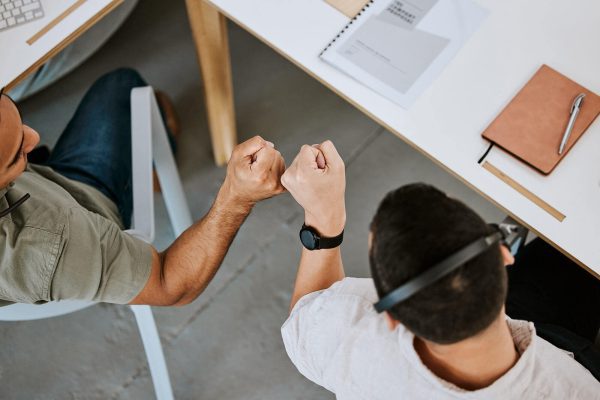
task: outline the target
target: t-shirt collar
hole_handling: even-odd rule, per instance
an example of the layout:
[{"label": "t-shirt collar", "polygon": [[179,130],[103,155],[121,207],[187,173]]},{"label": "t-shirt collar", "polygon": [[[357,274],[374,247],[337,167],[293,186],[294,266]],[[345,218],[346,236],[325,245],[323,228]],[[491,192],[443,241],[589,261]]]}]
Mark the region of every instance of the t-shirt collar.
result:
[{"label": "t-shirt collar", "polygon": [[414,348],[414,335],[406,329],[400,331],[400,337],[401,347],[411,363],[422,377],[441,390],[451,394],[460,393],[461,398],[486,398],[495,396],[500,398],[508,393],[520,393],[524,392],[532,378],[536,345],[536,333],[533,323],[519,320],[513,320],[507,317],[507,322],[520,357],[516,364],[506,373],[491,385],[485,388],[473,391],[465,390],[438,377],[424,364]]}]

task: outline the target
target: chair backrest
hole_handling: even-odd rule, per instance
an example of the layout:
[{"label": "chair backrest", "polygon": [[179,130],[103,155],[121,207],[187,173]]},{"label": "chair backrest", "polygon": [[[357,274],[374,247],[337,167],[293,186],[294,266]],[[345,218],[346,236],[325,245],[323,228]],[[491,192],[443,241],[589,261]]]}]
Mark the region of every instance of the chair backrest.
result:
[{"label": "chair backrest", "polygon": [[[177,236],[191,225],[192,220],[169,144],[165,127],[151,87],[134,88],[131,93],[132,115],[132,136],[133,210],[132,227],[126,232],[148,243],[153,243],[155,230],[154,219],[154,202],[152,172],[153,164],[156,168],[173,228]],[[74,312],[96,304],[88,301],[62,301],[46,303],[40,305],[26,304],[14,304],[0,308],[0,321],[17,321],[34,320],[54,317]]]}]

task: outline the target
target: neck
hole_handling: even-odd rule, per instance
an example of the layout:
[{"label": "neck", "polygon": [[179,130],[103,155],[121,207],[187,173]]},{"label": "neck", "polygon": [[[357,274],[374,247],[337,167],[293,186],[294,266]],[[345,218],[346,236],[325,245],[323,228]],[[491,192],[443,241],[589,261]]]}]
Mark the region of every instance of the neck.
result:
[{"label": "neck", "polygon": [[437,344],[415,337],[414,346],[422,361],[435,375],[466,390],[476,390],[489,386],[513,367],[519,358],[519,354],[516,350],[512,336],[502,312],[498,319],[484,331],[471,338],[466,339],[460,342],[448,345]]}]

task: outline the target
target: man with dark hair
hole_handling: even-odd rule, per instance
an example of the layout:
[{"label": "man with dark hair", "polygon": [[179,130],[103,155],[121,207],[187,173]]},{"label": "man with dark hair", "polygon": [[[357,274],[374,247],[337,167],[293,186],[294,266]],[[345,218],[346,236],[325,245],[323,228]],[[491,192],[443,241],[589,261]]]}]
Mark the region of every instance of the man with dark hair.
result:
[{"label": "man with dark hair", "polygon": [[[302,375],[335,393],[339,399],[515,399],[519,398],[600,399],[600,383],[568,353],[538,336],[532,322],[509,319],[504,312],[510,283],[506,267],[516,262],[497,229],[488,225],[467,206],[428,185],[416,184],[405,186],[389,193],[381,203],[372,223],[369,255],[373,279],[345,278],[340,250],[346,216],[344,197],[345,185],[344,164],[330,141],[316,146],[305,146],[282,177],[282,183],[305,210],[305,224],[301,229],[302,253],[288,319],[281,328],[287,353]],[[587,332],[600,328],[600,284],[588,275],[585,298],[589,305],[584,307]],[[523,312],[536,301],[526,301],[524,295],[510,307]],[[537,240],[523,249],[524,253],[541,242]],[[579,273],[586,274],[575,265],[566,265]],[[511,269],[526,269],[527,265],[514,265]],[[522,287],[527,288],[527,278],[521,277]],[[540,295],[538,309],[546,298]],[[547,322],[556,321],[549,312]],[[446,271],[435,276],[431,271]],[[395,295],[397,300],[385,302]]]},{"label": "man with dark hair", "polygon": [[[370,262],[373,279],[378,295],[382,297],[465,245],[491,233],[491,229],[477,214],[462,203],[447,196],[436,188],[422,184],[415,184],[402,187],[389,193],[381,203],[372,223],[371,230],[373,237],[370,254]],[[420,338],[442,344],[454,343],[470,337],[485,329],[497,318],[504,304],[507,290],[507,280],[505,262],[512,264],[512,256],[502,246],[493,246],[478,256],[466,262],[461,271],[448,276],[391,308],[387,313],[396,321],[402,321],[403,325]]]}]

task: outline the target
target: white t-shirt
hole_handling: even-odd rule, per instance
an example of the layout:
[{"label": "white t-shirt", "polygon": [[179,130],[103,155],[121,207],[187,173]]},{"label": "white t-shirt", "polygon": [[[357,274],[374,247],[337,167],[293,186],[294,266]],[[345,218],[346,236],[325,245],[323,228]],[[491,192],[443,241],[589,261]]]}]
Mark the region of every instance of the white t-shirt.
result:
[{"label": "white t-shirt", "polygon": [[287,352],[291,360],[305,377],[335,393],[338,400],[448,399],[600,399],[600,383],[583,367],[565,352],[537,336],[532,322],[507,320],[520,356],[514,367],[490,386],[476,391],[467,391],[437,377],[424,365],[413,347],[414,335],[401,325],[395,331],[390,331],[383,316],[377,314],[372,306],[377,297],[372,279],[347,278],[326,290],[309,294],[300,299],[282,328],[282,335]]}]

